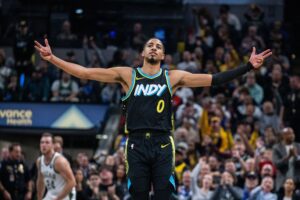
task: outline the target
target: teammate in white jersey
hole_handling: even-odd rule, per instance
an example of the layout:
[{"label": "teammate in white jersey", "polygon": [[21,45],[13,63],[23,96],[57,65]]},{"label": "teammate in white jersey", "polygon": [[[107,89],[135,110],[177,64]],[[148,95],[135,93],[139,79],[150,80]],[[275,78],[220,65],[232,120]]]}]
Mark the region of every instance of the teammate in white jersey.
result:
[{"label": "teammate in white jersey", "polygon": [[[44,133],[41,138],[40,143],[40,150],[42,155],[37,161],[38,172],[37,185],[37,200],[71,200],[75,199],[75,195],[74,189],[75,183],[75,179],[69,163],[61,154],[54,152],[53,143],[53,136],[49,133]],[[44,198],[45,187],[47,188],[47,192]]]}]

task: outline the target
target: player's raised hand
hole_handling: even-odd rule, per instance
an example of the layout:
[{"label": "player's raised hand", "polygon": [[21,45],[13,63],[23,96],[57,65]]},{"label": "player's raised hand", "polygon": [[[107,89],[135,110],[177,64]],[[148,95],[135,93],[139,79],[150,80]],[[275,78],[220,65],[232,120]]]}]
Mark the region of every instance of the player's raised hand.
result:
[{"label": "player's raised hand", "polygon": [[256,69],[262,66],[263,63],[266,58],[272,55],[272,53],[270,49],[268,49],[264,51],[259,54],[256,54],[256,48],[254,47],[253,46],[252,51],[249,61],[255,69]]},{"label": "player's raised hand", "polygon": [[47,38],[45,38],[45,46],[41,45],[38,41],[34,41],[35,45],[35,47],[34,45],[35,49],[39,51],[41,57],[45,60],[49,61],[52,57],[53,56],[50,45],[49,44]]}]

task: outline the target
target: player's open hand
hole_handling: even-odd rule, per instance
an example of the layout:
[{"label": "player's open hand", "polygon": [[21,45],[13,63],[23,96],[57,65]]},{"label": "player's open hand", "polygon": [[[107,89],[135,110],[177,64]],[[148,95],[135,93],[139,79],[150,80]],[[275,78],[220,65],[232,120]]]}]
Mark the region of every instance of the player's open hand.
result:
[{"label": "player's open hand", "polygon": [[268,49],[259,54],[256,54],[256,49],[257,48],[253,47],[251,55],[249,61],[255,69],[256,69],[262,66],[263,63],[266,58],[272,55],[272,53],[270,49]]},{"label": "player's open hand", "polygon": [[41,57],[45,60],[49,61],[52,57],[53,55],[49,44],[47,39],[45,39],[45,44],[46,46],[41,45],[38,41],[34,41],[35,45],[35,47],[34,45],[35,49],[39,51]]}]

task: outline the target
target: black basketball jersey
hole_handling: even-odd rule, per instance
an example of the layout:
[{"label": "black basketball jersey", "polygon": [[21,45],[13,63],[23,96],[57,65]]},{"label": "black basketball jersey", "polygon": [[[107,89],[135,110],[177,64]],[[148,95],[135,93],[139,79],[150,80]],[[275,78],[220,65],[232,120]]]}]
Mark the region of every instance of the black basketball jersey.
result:
[{"label": "black basketball jersey", "polygon": [[143,72],[141,68],[133,69],[132,80],[132,84],[130,88],[125,97],[122,99],[125,105],[126,111],[126,128],[129,132],[133,131],[144,130],[151,130],[158,131],[167,132],[171,131],[172,127],[172,91],[170,83],[168,74],[168,70],[164,70],[160,69],[158,73],[152,76],[148,75]]}]

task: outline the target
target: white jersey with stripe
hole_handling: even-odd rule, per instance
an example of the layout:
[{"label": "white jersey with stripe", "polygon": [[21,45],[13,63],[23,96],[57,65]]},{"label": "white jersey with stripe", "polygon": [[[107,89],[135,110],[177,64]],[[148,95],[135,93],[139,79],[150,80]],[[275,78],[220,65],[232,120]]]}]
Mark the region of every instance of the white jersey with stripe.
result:
[{"label": "white jersey with stripe", "polygon": [[[49,164],[47,164],[46,165],[44,156],[41,156],[40,161],[41,167],[40,165],[42,176],[43,174],[44,179],[44,183],[47,190],[46,196],[42,199],[45,200],[51,200],[56,198],[63,189],[66,183],[66,181],[60,174],[56,172],[54,168],[55,162],[58,157],[63,155],[56,152],[55,152]],[[75,193],[75,188],[73,188],[71,194],[64,198],[63,200],[75,200],[76,192]]]}]

